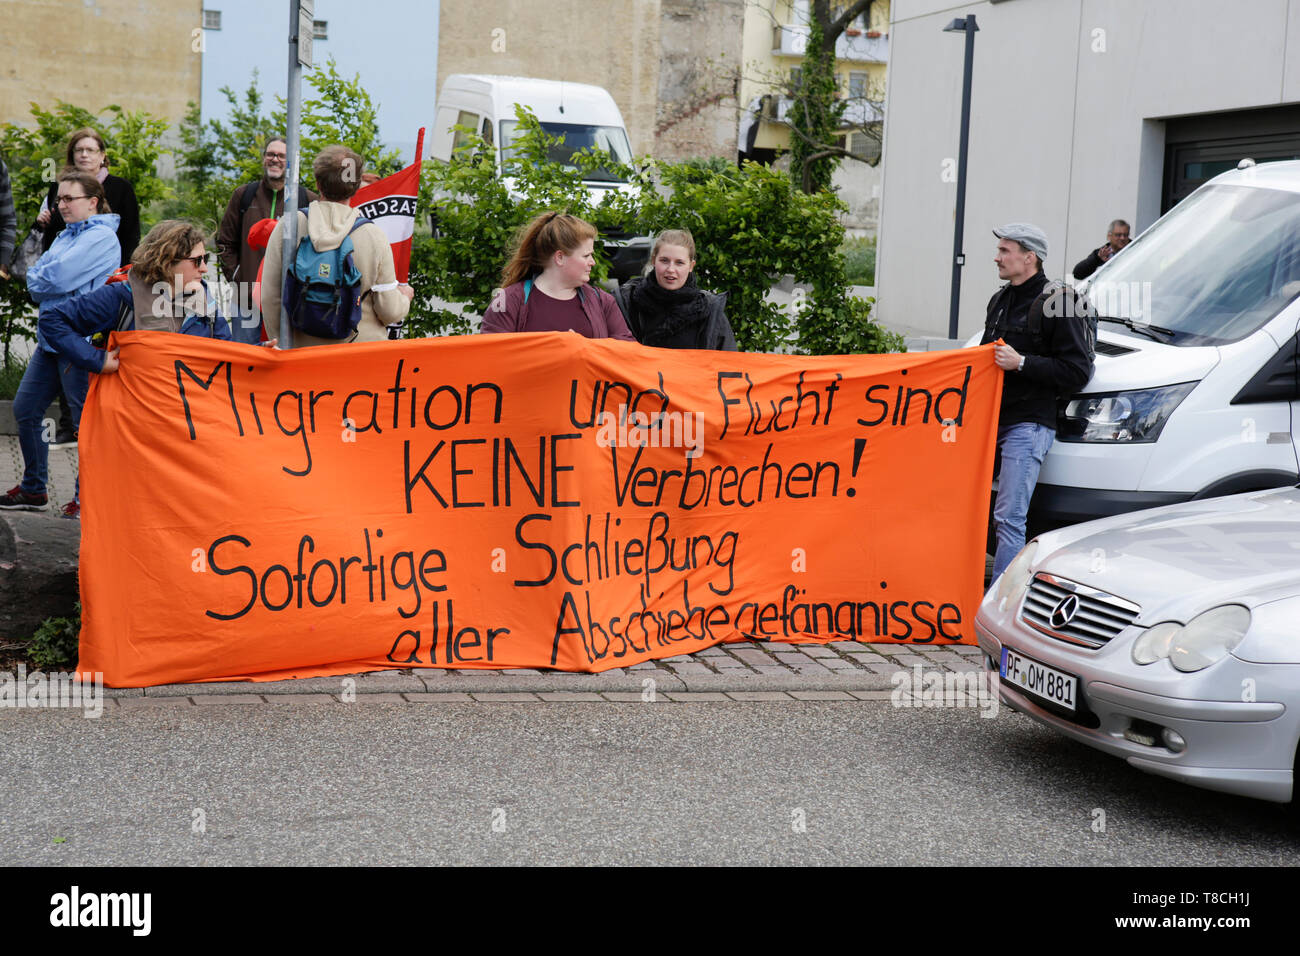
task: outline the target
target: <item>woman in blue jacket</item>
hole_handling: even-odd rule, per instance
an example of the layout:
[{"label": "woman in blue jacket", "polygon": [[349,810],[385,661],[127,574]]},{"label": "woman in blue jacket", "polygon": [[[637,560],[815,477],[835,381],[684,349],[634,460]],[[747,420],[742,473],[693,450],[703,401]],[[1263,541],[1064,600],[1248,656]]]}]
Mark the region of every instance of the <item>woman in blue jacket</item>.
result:
[{"label": "woman in blue jacket", "polygon": [[[64,301],[41,311],[38,333],[57,355],[61,366],[66,362],[81,373],[113,374],[119,367],[119,349],[105,351],[89,343],[89,337],[112,331],[154,330],[204,336],[229,341],[231,337],[229,325],[219,311],[203,279],[207,271],[204,237],[197,227],[186,221],[170,220],[157,224],[134,251],[132,265],[126,279],[109,283],[88,294]],[[65,511],[67,517],[79,517],[79,502],[73,501]]]},{"label": "woman in blue jacket", "polygon": [[[109,210],[103,188],[94,175],[72,169],[61,174],[57,183],[57,204],[66,226],[27,274],[28,292],[38,306],[38,340],[18,388],[13,407],[25,467],[21,483],[0,497],[0,509],[37,511],[47,509],[48,445],[42,433],[42,416],[62,387],[71,407],[74,427],[78,425],[88,385],[87,373],[57,352],[42,333],[43,318],[50,311],[102,286],[119,262],[120,250],[117,235],[119,217]],[[79,510],[75,499],[64,508],[65,516],[76,517]]]}]

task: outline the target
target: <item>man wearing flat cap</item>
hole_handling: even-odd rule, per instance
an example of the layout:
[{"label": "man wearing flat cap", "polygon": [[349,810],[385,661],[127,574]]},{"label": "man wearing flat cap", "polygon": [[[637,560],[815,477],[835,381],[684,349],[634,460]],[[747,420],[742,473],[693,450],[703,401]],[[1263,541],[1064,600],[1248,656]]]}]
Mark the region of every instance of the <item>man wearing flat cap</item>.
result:
[{"label": "man wearing flat cap", "polygon": [[996,538],[993,579],[998,577],[1024,545],[1029,505],[1043,461],[1056,435],[1057,398],[1069,396],[1085,385],[1093,372],[1093,330],[1086,301],[1059,283],[1049,283],[1042,266],[1048,250],[1046,233],[1030,223],[1011,223],[992,231],[998,241],[995,259],[1000,279],[1008,281],[989,300],[983,344],[1002,340],[995,348],[995,363],[1005,371],[997,438],[1001,466],[993,516]]}]

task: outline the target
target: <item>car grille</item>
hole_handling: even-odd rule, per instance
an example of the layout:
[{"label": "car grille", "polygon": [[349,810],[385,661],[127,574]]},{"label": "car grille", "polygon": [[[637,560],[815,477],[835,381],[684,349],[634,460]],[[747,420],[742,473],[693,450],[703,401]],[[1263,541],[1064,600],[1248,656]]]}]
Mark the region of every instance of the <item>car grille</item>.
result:
[{"label": "car grille", "polygon": [[1021,619],[1036,629],[1054,638],[1095,649],[1103,646],[1134,621],[1140,611],[1140,606],[1105,592],[1040,571],[1032,580],[1021,609]]}]

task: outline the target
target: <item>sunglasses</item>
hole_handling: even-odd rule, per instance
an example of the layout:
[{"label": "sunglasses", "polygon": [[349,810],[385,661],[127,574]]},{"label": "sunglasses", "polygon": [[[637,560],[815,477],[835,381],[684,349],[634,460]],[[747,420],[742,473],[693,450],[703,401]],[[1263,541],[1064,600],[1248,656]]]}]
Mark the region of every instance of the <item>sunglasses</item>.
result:
[{"label": "sunglasses", "polygon": [[189,257],[182,257],[176,262],[186,261],[190,262],[196,269],[202,267],[206,260],[206,252],[205,254]]}]

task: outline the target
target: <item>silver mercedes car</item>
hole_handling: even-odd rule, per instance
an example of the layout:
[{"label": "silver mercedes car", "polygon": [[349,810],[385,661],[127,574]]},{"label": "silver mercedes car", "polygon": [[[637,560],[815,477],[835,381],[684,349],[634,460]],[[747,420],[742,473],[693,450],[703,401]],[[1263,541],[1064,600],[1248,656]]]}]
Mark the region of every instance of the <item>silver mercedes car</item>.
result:
[{"label": "silver mercedes car", "polygon": [[1292,801],[1300,731],[1300,488],[1287,487],[1130,513],[1045,533],[1029,543],[986,594],[976,618],[976,633],[988,667],[999,672],[1002,702],[1067,736],[1121,758],[1138,769],[1200,787],[1279,802]]}]

